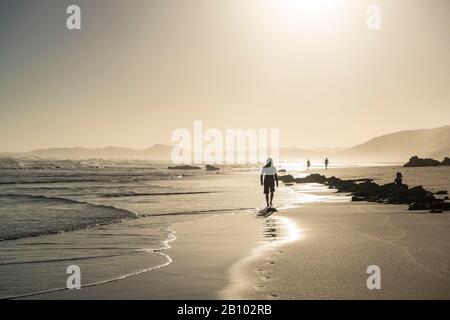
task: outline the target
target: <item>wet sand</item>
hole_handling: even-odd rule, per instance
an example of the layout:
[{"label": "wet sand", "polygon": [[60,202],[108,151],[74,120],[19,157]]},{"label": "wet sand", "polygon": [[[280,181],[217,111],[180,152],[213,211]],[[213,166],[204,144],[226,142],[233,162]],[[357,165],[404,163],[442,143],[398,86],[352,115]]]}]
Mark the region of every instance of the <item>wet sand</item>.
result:
[{"label": "wet sand", "polygon": [[[450,299],[450,214],[411,213],[403,206],[357,203],[314,203],[298,208],[282,211],[278,215],[290,220],[292,227],[298,235],[298,239],[283,245],[275,245],[261,254],[242,260],[234,265],[231,272],[233,283],[222,292],[223,298],[258,299]],[[368,276],[366,268],[371,265],[378,265],[381,271],[381,290],[369,290],[366,283]]]}]

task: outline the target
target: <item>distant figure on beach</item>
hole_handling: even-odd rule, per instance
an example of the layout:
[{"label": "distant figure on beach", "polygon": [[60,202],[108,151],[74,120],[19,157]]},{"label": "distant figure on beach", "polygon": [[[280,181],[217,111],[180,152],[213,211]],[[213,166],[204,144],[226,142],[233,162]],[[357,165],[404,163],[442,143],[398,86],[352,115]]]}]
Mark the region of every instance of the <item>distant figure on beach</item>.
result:
[{"label": "distant figure on beach", "polygon": [[[272,206],[275,189],[275,181],[276,183],[276,187],[278,187],[278,181],[277,172],[275,166],[274,167],[272,158],[268,158],[266,164],[262,169],[260,177],[260,180],[261,186],[264,186],[264,191],[267,207],[268,208]],[[269,192],[270,194],[270,203],[269,200]]]},{"label": "distant figure on beach", "polygon": [[309,158],[307,161],[307,169],[308,171],[311,165]]},{"label": "distant figure on beach", "polygon": [[403,177],[401,172],[397,172],[396,175],[396,179],[395,177],[394,183],[396,187],[397,190],[402,190],[403,188]]},{"label": "distant figure on beach", "polygon": [[329,168],[328,167],[329,161],[327,157],[325,160],[325,169]]}]

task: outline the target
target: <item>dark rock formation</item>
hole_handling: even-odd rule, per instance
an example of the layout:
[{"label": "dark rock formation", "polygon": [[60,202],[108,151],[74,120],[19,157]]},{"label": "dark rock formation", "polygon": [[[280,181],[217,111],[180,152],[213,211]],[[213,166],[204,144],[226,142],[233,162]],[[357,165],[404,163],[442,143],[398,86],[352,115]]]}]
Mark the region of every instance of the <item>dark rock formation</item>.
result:
[{"label": "dark rock formation", "polygon": [[438,161],[433,159],[427,158],[423,159],[416,156],[414,156],[409,159],[408,163],[405,164],[404,167],[419,167],[436,166],[440,166],[441,164],[442,163]]},{"label": "dark rock formation", "polygon": [[295,181],[297,183],[317,183],[324,184],[326,180],[326,177],[322,175],[318,174],[311,174],[303,178],[296,178]]},{"label": "dark rock formation", "polygon": [[445,202],[444,200],[435,198],[433,194],[425,189],[421,186],[410,188],[404,183],[400,189],[393,183],[379,185],[371,179],[364,179],[344,180],[333,176],[328,178],[319,174],[312,174],[303,178],[293,178],[291,175],[285,176],[288,182],[294,181],[298,183],[319,183],[324,184],[331,188],[335,189],[339,192],[350,193],[352,197],[352,201],[362,201],[375,202],[389,204],[407,204],[410,210],[433,210],[437,212],[440,210],[445,211],[450,210],[450,202]]},{"label": "dark rock formation", "polygon": [[286,169],[281,169],[277,171],[280,173],[286,173],[287,172]]},{"label": "dark rock formation", "polygon": [[449,193],[445,190],[442,190],[435,193],[437,195],[445,195]]},{"label": "dark rock formation", "polygon": [[445,166],[450,166],[450,159],[449,157],[445,157],[443,161],[440,163]]},{"label": "dark rock formation", "polygon": [[168,169],[171,170],[201,170],[201,168],[196,166],[185,165],[182,165],[178,166],[169,166]]},{"label": "dark rock formation", "polygon": [[291,175],[285,175],[281,176],[278,176],[278,180],[285,183],[291,183],[295,181],[293,176]]},{"label": "dark rock formation", "polygon": [[217,171],[221,169],[218,167],[216,167],[208,164],[205,166],[207,172],[208,171]]}]

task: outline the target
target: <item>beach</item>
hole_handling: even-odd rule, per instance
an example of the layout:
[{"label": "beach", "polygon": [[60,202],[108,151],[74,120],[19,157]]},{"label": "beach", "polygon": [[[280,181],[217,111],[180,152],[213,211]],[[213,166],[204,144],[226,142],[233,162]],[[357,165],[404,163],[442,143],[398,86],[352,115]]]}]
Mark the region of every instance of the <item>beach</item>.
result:
[{"label": "beach", "polygon": [[[281,299],[450,299],[450,293],[450,235],[450,216],[443,214],[411,214],[402,206],[371,204],[310,204],[300,208],[283,211],[280,215],[291,220],[298,230],[299,240],[274,247],[262,254],[235,265],[232,273],[234,277],[233,282],[223,293],[225,298],[256,299],[276,298]],[[381,272],[381,289],[369,290],[366,284],[369,275],[366,271],[370,265],[379,265]],[[252,282],[251,286],[241,285]]]},{"label": "beach", "polygon": [[[171,243],[171,248],[166,252],[173,258],[173,263],[166,267],[122,280],[79,290],[68,290],[29,297],[36,299],[140,299],[450,299],[449,245],[450,217],[444,214],[411,214],[401,206],[370,204],[323,203],[306,205],[302,207],[282,210],[272,218],[259,219],[247,214],[212,216],[175,225],[177,240]],[[369,290],[365,284],[369,275],[366,271],[369,265],[379,265],[381,272],[381,290]]]},{"label": "beach", "polygon": [[[279,211],[268,217],[255,216],[262,197],[257,182],[258,172],[251,169],[239,170],[222,175],[186,176],[178,179],[157,181],[160,190],[168,189],[163,196],[156,192],[141,193],[145,186],[133,180],[127,188],[140,190],[139,195],[123,189],[124,196],[110,197],[98,196],[92,203],[111,201],[117,207],[141,214],[139,217],[57,234],[44,234],[40,236],[0,242],[3,260],[11,259],[2,265],[4,283],[16,281],[16,292],[25,291],[30,286],[49,289],[23,294],[22,299],[450,299],[450,217],[449,213],[433,214],[423,211],[409,212],[406,205],[389,205],[360,202],[351,202],[349,194],[339,194],[323,185],[310,183],[287,186],[281,184],[275,199]],[[347,178],[372,177],[379,183],[388,182],[399,167],[372,167],[335,168],[314,171]],[[422,182],[426,188],[434,191],[448,189],[448,169],[410,169],[406,171],[411,187]],[[64,290],[67,275],[64,268],[71,264],[80,265],[82,289]],[[381,277],[381,288],[370,290],[367,285],[369,266],[379,266]],[[33,193],[42,192],[47,182],[32,186]],[[307,172],[288,169],[294,176],[306,176]],[[169,210],[162,205],[169,203],[174,206]],[[19,250],[25,250],[26,256],[20,254]]]}]

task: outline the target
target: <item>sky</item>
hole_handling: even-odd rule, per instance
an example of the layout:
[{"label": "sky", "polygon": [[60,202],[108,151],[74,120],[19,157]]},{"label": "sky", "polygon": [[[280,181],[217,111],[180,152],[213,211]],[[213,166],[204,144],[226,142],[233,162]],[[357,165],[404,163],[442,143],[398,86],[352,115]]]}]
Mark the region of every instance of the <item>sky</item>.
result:
[{"label": "sky", "polygon": [[[193,120],[202,120],[205,128],[231,129],[235,128],[280,129],[280,145],[307,148],[352,146],[379,135],[407,129],[431,128],[450,124],[450,1],[446,0],[199,0],[39,0],[1,0],[0,8],[0,152],[17,152],[50,147],[94,147],[117,146],[144,148],[157,143],[170,143],[171,132],[179,128],[193,129]],[[66,7],[75,3],[81,7],[81,30],[67,30]],[[366,25],[368,4],[377,4],[381,10],[381,29],[369,30]]]}]

